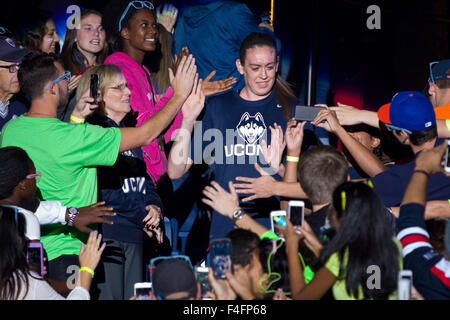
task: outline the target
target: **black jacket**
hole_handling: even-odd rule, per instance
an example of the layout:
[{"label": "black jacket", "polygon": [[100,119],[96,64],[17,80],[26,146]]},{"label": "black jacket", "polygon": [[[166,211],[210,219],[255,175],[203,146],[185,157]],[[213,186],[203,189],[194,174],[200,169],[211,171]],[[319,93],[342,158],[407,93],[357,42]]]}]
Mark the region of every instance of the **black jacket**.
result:
[{"label": "black jacket", "polygon": [[[107,218],[115,223],[112,225],[102,224],[102,231],[104,237],[125,242],[142,243],[144,235],[144,225],[142,221],[147,214],[145,207],[151,204],[156,205],[162,209],[162,202],[156,191],[155,185],[146,172],[146,165],[143,159],[143,154],[141,148],[120,153],[115,163],[112,167],[101,166],[97,167],[99,192],[99,199],[106,202],[106,206],[113,207],[117,215],[112,217]],[[105,127],[119,127],[114,121],[108,118],[101,118],[97,116],[93,116],[88,120],[91,124],[95,124]]]}]

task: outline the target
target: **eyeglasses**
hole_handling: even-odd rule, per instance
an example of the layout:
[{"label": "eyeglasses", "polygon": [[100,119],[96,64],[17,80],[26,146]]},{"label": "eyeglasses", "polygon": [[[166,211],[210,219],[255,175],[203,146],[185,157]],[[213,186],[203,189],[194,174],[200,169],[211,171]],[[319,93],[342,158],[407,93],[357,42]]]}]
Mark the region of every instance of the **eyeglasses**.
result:
[{"label": "eyeglasses", "polygon": [[18,72],[19,68],[20,70],[20,65],[18,64],[10,64],[12,65],[4,66],[0,66],[0,68],[4,68],[9,70],[9,73],[13,73]]},{"label": "eyeglasses", "polygon": [[409,134],[413,134],[411,133],[413,132],[407,129],[402,128],[389,124],[385,124],[386,127],[388,131],[398,130],[400,131],[402,130]]},{"label": "eyeglasses", "polygon": [[147,8],[150,10],[154,10],[154,8],[153,4],[149,1],[131,1],[126,8],[123,13],[119,21],[119,32],[121,32],[122,28],[121,24],[131,6],[135,7],[134,8],[139,10],[140,9]]},{"label": "eyeglasses", "polygon": [[433,61],[435,62],[430,62],[429,65],[429,70],[430,76],[429,78],[433,84],[435,84],[435,80],[433,74],[432,68],[434,65],[439,63],[439,61]]},{"label": "eyeglasses", "polygon": [[59,77],[54,80],[51,81],[44,89],[44,90],[48,90],[50,87],[52,83],[56,83],[61,81],[63,80],[67,80],[65,81],[70,82],[71,78],[71,72],[69,71],[65,71],[67,72],[63,75]]},{"label": "eyeglasses", "polygon": [[124,88],[129,88],[130,90],[132,89],[132,85],[127,83],[123,83],[123,84],[115,86],[109,87],[108,88],[117,90],[121,90],[122,91],[126,89]]},{"label": "eyeglasses", "polygon": [[36,172],[36,174],[30,174],[26,176],[26,179],[32,179],[37,178],[36,181],[37,179],[36,183],[39,183],[41,179],[42,175],[42,173],[40,172]]}]

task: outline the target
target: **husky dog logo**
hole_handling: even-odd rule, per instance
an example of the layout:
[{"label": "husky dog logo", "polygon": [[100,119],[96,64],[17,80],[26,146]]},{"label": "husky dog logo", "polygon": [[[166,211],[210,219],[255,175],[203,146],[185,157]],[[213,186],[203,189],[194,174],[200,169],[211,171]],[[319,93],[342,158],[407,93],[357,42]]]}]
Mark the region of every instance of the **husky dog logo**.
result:
[{"label": "husky dog logo", "polygon": [[264,122],[263,116],[258,112],[255,116],[252,116],[247,112],[242,115],[239,123],[236,128],[240,137],[244,139],[247,144],[253,144],[257,143],[260,138],[263,137],[266,130],[266,126]]}]

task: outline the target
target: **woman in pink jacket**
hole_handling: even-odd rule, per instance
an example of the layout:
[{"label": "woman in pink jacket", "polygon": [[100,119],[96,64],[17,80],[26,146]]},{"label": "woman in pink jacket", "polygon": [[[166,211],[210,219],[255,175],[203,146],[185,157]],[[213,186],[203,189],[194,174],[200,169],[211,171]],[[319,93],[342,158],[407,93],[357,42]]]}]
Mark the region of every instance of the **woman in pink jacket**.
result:
[{"label": "woman in pink jacket", "polygon": [[[127,4],[122,1],[112,1],[106,8],[104,16],[104,23],[109,43],[116,52],[107,57],[105,64],[115,64],[120,68],[131,89],[130,105],[136,116],[136,126],[139,126],[165,106],[175,93],[170,86],[162,97],[158,99],[149,71],[143,64],[145,54],[156,50],[158,34],[154,8],[150,1],[132,1]],[[167,171],[167,160],[164,149],[164,145],[172,140],[174,131],[178,129],[181,123],[182,117],[181,111],[179,111],[170,126],[148,145],[142,147],[148,173],[156,184]],[[232,77],[218,81],[209,81],[216,72],[212,72],[203,82],[203,91],[206,96],[226,91],[232,87],[236,80]],[[169,74],[173,75],[176,70],[169,70]],[[172,53],[165,52],[162,53],[170,55]]]},{"label": "woman in pink jacket", "polygon": [[[143,64],[145,53],[156,50],[157,33],[154,8],[150,1],[132,1],[118,14],[116,14],[110,26],[109,39],[114,49],[119,50],[107,57],[104,64],[115,64],[120,68],[128,83],[132,92],[130,98],[130,104],[136,116],[136,127],[142,124],[160,110],[172,97],[174,92],[171,86],[158,102],[149,71]],[[182,117],[180,110],[170,126],[148,145],[142,147],[148,172],[155,184],[167,170],[167,159],[164,150],[164,144],[171,141],[173,132],[179,127]]]}]

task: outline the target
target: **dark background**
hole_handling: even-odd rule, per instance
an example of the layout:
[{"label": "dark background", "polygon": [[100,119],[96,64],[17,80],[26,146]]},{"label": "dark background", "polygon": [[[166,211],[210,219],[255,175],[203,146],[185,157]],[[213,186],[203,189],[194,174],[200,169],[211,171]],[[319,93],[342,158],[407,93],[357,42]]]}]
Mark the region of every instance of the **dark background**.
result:
[{"label": "dark background", "polygon": [[[338,91],[340,102],[351,102],[369,109],[375,109],[389,101],[395,92],[402,90],[415,90],[422,91],[425,87],[428,76],[428,62],[449,58],[450,18],[450,6],[448,0],[412,0],[406,1],[392,0],[388,1],[316,0],[300,1],[274,0],[274,25],[276,34],[282,43],[282,50],[280,59],[282,76],[290,82],[301,99],[305,98],[305,88],[311,45],[313,49],[313,81],[326,92],[317,93],[317,100],[313,98],[312,102],[322,102],[335,103],[334,95]],[[40,0],[18,4],[12,1],[2,4],[3,9],[0,17],[0,25],[8,26],[31,18],[35,8],[42,8],[53,12],[59,36],[63,39],[65,28],[65,21],[69,16],[66,12],[67,5],[76,4],[85,8],[92,8],[102,11],[108,1],[104,0]],[[381,8],[381,30],[369,30],[365,24],[370,15],[366,13],[367,7],[374,4]],[[257,16],[270,11],[271,0],[242,0]],[[173,0],[167,1],[177,6],[181,12],[189,3],[202,0]],[[164,1],[155,0],[157,6]]]}]

